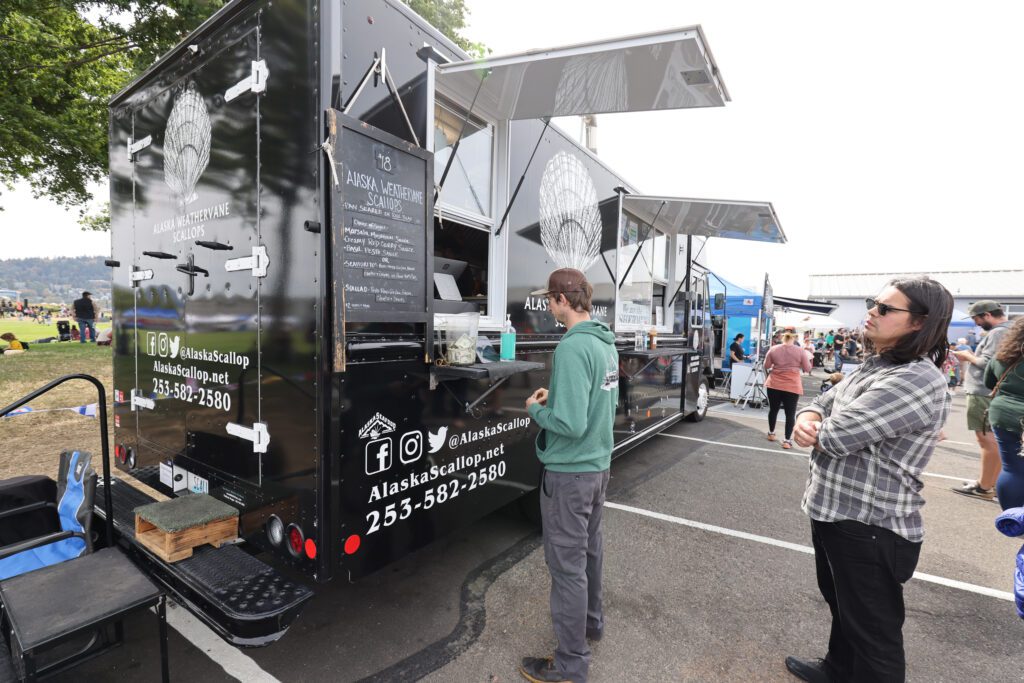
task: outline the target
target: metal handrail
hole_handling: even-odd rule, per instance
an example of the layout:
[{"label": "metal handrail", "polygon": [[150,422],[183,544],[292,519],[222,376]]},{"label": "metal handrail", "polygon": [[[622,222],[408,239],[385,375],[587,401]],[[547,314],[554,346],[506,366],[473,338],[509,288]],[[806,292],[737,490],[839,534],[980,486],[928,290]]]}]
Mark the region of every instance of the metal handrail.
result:
[{"label": "metal handrail", "polygon": [[96,387],[98,394],[98,417],[100,424],[101,450],[103,464],[105,522],[107,542],[110,547],[114,547],[113,512],[112,503],[107,420],[106,395],[102,383],[95,377],[85,374],[73,374],[58,378],[0,410],[1,418],[65,382],[73,380],[84,380],[91,383]]}]

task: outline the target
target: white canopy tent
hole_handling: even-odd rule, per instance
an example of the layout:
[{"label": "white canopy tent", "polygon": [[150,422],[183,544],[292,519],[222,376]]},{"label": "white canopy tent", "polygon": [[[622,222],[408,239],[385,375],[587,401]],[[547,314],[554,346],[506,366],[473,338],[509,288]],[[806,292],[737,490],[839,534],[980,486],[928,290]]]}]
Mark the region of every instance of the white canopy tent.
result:
[{"label": "white canopy tent", "polygon": [[837,330],[846,326],[843,322],[831,316],[810,314],[791,311],[776,312],[774,323],[777,328],[791,327],[798,331],[810,330],[817,331]]}]

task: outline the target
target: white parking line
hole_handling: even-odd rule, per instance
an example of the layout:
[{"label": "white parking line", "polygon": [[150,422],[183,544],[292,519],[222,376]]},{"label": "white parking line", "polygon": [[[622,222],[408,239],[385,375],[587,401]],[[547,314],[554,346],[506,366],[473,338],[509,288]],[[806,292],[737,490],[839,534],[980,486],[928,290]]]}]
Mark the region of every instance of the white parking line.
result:
[{"label": "white parking line", "polygon": [[[713,445],[723,446],[733,448],[769,452],[775,454],[783,454],[787,452],[780,448],[768,448],[751,446],[715,441],[680,435],[665,433],[664,432],[657,435],[660,436],[692,441]],[[922,475],[931,477],[957,481],[968,481],[971,477],[959,477],[927,472],[923,472]],[[787,454],[796,455],[805,458],[810,458],[809,453],[797,450],[790,450]]]},{"label": "white parking line", "polygon": [[[167,620],[168,624],[225,671],[228,675],[246,683],[280,683],[280,681],[265,671],[251,658],[243,653],[243,651],[229,644],[217,635],[184,607],[168,601]],[[173,674],[173,660],[171,666]]]},{"label": "white parking line", "polygon": [[[813,547],[717,526],[617,503],[605,501],[604,507],[615,509],[708,532],[720,534],[813,555],[814,551]],[[921,572],[915,572],[913,578],[923,581],[1012,602],[1014,598],[1012,593]]]}]

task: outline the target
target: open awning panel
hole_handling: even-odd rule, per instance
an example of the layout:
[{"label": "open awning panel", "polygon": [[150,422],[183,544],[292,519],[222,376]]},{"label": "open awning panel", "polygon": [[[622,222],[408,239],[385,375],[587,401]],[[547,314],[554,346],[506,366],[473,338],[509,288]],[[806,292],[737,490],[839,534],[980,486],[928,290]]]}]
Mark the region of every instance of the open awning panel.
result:
[{"label": "open awning panel", "polygon": [[667,233],[775,243],[785,243],[786,239],[771,203],[763,202],[746,202],[660,197],[641,195],[624,195],[623,200],[623,211],[630,213],[643,222]]},{"label": "open awning panel", "polygon": [[534,50],[512,55],[446,64],[438,67],[436,86],[439,93],[467,110],[473,103],[473,111],[492,121],[719,106],[723,106],[729,97],[699,26],[551,49]]},{"label": "open awning panel", "polygon": [[838,308],[838,304],[830,301],[819,301],[780,296],[776,295],[774,298],[774,304],[776,308],[804,314],[810,314],[824,316],[829,316]]}]

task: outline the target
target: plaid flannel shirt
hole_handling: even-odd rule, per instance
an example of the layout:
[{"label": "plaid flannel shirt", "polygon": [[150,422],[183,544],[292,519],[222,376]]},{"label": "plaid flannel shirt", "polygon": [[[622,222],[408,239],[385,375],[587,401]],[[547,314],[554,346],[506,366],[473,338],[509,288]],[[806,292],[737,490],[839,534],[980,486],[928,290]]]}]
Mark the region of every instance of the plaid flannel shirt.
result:
[{"label": "plaid flannel shirt", "polygon": [[920,509],[923,504],[921,474],[930,459],[949,411],[951,402],[941,371],[929,360],[921,359],[905,364],[895,364],[876,356],[870,358],[831,391],[817,398],[812,405],[800,412],[812,411],[822,416],[817,443],[810,458],[810,472],[801,507],[811,519],[825,522],[851,520],[888,529],[913,542],[921,542],[924,534]]}]

